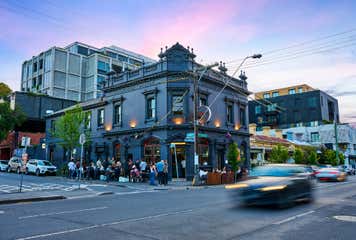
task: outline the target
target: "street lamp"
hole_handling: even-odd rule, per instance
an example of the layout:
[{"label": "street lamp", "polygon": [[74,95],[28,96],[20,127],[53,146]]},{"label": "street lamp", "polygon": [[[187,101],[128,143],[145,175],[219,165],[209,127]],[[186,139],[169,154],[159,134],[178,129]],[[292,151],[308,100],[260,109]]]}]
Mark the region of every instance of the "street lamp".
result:
[{"label": "street lamp", "polygon": [[217,66],[219,65],[216,61],[216,63],[206,66],[203,67],[199,69],[195,69],[194,72],[196,73],[201,70],[202,71],[198,79],[194,76],[194,102],[193,120],[194,136],[194,158],[195,174],[197,177],[198,171],[199,156],[198,153],[198,127],[197,127],[199,120],[197,119],[198,107],[198,84],[207,70]]}]

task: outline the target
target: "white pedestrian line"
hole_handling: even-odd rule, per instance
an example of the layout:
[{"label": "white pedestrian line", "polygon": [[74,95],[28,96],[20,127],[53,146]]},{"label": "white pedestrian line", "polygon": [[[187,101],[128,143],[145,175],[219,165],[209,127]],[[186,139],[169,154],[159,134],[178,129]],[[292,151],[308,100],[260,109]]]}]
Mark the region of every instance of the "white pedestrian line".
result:
[{"label": "white pedestrian line", "polygon": [[303,216],[308,215],[315,212],[316,211],[312,210],[310,211],[296,215],[280,221],[273,223],[275,225],[279,225],[293,220],[299,218]]},{"label": "white pedestrian line", "polygon": [[[56,190],[71,191],[76,188],[77,188],[77,185],[65,185],[49,183],[38,184],[32,183],[27,183],[22,185],[22,190],[25,192],[37,191],[50,190]],[[2,184],[4,185],[0,185],[0,192],[7,193],[18,191],[19,186],[17,185],[6,185]],[[81,187],[86,188],[86,185],[82,185]]]},{"label": "white pedestrian line", "polygon": [[334,216],[335,219],[342,221],[352,222],[356,222],[356,216],[348,216],[343,215],[339,216]]},{"label": "white pedestrian line", "polygon": [[193,209],[189,209],[191,210],[186,210],[174,212],[170,212],[156,215],[130,219],[122,220],[115,222],[106,223],[102,224],[97,224],[85,227],[73,229],[66,230],[62,231],[43,234],[26,237],[16,239],[18,240],[26,240],[42,238],[71,233],[76,232],[102,227],[111,226],[120,224],[125,223],[135,222],[153,219],[163,217],[180,214],[184,214],[193,212]]},{"label": "white pedestrian line", "polygon": [[65,211],[60,212],[48,213],[33,215],[24,216],[17,218],[20,219],[24,219],[40,217],[56,215],[66,214],[73,213],[83,212],[87,211],[91,211],[100,210],[108,208],[109,207],[98,207],[96,208],[81,209],[77,210]]}]

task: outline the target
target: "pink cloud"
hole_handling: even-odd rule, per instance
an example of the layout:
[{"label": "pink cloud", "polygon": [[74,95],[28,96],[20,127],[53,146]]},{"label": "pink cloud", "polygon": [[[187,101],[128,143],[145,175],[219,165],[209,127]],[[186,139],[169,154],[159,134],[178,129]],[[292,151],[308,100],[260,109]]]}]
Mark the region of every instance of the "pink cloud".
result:
[{"label": "pink cloud", "polygon": [[[253,9],[257,10],[262,8],[266,1],[249,1],[248,3],[240,1],[225,1],[222,3],[219,1],[204,1],[203,5],[198,0],[188,5],[184,5],[184,11],[177,9],[168,17],[161,18],[156,16],[147,17],[148,20],[144,22],[141,28],[144,29],[142,39],[143,44],[139,51],[151,56],[157,54],[160,48],[166,45],[171,45],[178,41],[186,45],[197,45],[208,37],[213,33],[244,41],[254,35],[256,31],[256,27],[251,24],[249,25],[231,25],[231,21],[244,13],[247,7]],[[247,33],[242,37],[241,31],[245,31]]]}]

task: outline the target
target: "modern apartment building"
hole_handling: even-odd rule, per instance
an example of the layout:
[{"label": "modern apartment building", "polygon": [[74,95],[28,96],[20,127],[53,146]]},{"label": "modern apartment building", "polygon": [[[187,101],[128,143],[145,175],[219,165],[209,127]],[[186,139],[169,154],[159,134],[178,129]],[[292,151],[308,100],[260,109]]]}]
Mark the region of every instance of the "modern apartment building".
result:
[{"label": "modern apartment building", "polygon": [[327,122],[333,122],[335,118],[338,123],[339,121],[339,111],[337,99],[320,90],[315,89],[307,85],[303,84],[303,85],[294,86],[255,93],[255,97],[256,101],[249,101],[249,115],[250,123],[256,123],[259,130],[261,130],[263,126],[268,126],[281,129],[300,126],[317,126]]},{"label": "modern apartment building", "polygon": [[114,46],[104,47],[100,49],[79,42],[75,42],[64,48],[53,47],[26,61],[22,65],[21,91],[47,94],[50,96],[77,101],[83,101],[92,99],[101,96],[101,83],[106,79],[106,74],[112,71],[118,73],[127,70],[134,70],[144,65],[154,63],[155,61],[139,54]]}]

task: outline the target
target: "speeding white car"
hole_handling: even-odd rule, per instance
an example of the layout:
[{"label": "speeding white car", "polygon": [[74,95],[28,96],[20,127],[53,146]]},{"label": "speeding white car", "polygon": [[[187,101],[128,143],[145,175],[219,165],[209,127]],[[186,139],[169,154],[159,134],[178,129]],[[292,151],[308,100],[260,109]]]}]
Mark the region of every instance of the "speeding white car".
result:
[{"label": "speeding white car", "polygon": [[32,159],[28,161],[28,162],[26,165],[26,174],[32,173],[38,175],[36,176],[45,175],[56,175],[57,167],[55,166],[50,162],[46,160]]}]

